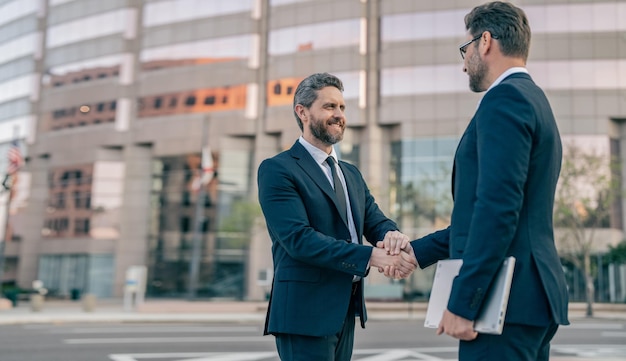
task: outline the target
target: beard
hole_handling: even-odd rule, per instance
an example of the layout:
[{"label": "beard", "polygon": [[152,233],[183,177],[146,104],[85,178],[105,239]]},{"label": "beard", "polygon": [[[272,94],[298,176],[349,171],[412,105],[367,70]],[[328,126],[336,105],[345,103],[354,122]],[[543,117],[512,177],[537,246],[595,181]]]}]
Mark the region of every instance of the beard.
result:
[{"label": "beard", "polygon": [[467,72],[469,77],[469,86],[471,91],[476,92],[481,92],[486,90],[486,87],[483,86],[487,72],[487,67],[480,57],[477,51],[475,51],[468,60]]},{"label": "beard", "polygon": [[329,128],[326,121],[314,118],[312,118],[309,124],[309,128],[313,136],[318,139],[322,142],[326,144],[333,145],[337,143],[343,139],[343,135],[345,130],[345,124],[341,124],[341,120],[336,120],[341,126],[341,132],[335,134],[331,134],[328,129]]}]

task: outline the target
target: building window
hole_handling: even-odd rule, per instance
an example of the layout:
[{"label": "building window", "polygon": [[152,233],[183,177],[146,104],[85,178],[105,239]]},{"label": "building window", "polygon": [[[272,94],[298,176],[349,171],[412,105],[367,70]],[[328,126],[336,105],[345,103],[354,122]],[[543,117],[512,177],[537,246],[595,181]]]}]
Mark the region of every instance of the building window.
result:
[{"label": "building window", "polygon": [[207,96],[204,101],[204,104],[207,105],[214,105],[215,103],[215,96]]},{"label": "building window", "polygon": [[77,218],[75,221],[75,228],[74,230],[76,235],[84,235],[89,233],[90,224],[90,220],[87,218]]},{"label": "building window", "polygon": [[182,233],[185,233],[190,232],[191,228],[191,224],[190,219],[189,217],[182,217],[180,221],[180,228]]},{"label": "building window", "polygon": [[115,100],[111,102],[110,105],[110,110],[115,110],[116,108],[116,102]]},{"label": "building window", "polygon": [[188,96],[185,102],[186,105],[188,106],[192,106],[196,104],[196,97],[194,96]]},{"label": "building window", "polygon": [[74,193],[73,191],[74,199],[74,204],[75,208],[81,208],[82,206],[81,198],[81,194],[79,191],[75,191]]},{"label": "building window", "polygon": [[159,98],[155,98],[154,103],[154,108],[158,109],[159,108],[161,107],[162,103],[162,98],[158,97]]},{"label": "building window", "polygon": [[97,106],[97,110],[98,112],[102,112],[104,109],[105,104],[103,103],[98,103]]}]

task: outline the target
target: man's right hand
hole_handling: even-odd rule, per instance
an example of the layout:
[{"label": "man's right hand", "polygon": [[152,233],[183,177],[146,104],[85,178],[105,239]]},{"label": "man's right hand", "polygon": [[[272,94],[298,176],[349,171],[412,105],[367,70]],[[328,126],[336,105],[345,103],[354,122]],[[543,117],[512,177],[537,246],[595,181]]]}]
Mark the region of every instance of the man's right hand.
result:
[{"label": "man's right hand", "polygon": [[411,252],[402,252],[398,255],[389,255],[385,249],[376,247],[372,249],[372,253],[370,259],[370,266],[377,267],[381,271],[385,271],[385,276],[396,279],[407,278],[417,267],[417,261],[411,249]]}]

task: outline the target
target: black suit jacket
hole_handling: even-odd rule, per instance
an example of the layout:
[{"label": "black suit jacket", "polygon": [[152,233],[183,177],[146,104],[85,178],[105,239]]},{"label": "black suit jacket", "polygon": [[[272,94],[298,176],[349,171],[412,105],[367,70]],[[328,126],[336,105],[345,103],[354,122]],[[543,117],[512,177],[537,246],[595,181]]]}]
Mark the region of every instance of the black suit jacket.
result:
[{"label": "black suit jacket", "polygon": [[[292,148],[262,162],[258,170],[259,200],[264,214],[271,239],[274,268],[274,277],[264,333],[285,333],[314,336],[326,336],[340,332],[351,298],[353,275],[365,277],[372,247],[351,243],[348,226],[343,222],[338,210],[334,190],[322,170],[305,148],[297,140]],[[339,165],[344,175],[358,238],[364,236],[371,244],[383,239],[386,232],[397,229],[396,224],[384,216],[378,207],[359,171],[355,166],[340,161]],[[360,315],[363,328],[367,317],[363,297],[361,279],[358,289],[356,309]]]},{"label": "black suit jacket", "polygon": [[505,322],[540,326],[547,325],[551,319],[560,324],[568,324],[567,313],[568,295],[564,275],[554,242],[552,217],[555,190],[560,170],[562,151],[559,133],[550,105],[542,90],[536,86],[528,74],[515,72],[486,93],[461,139],[456,152],[453,175],[453,189],[454,205],[450,227],[412,242],[420,267],[425,267],[443,258],[463,258],[463,266],[454,282],[448,308],[451,312],[474,321],[484,301],[484,296],[504,258],[511,255],[517,258],[511,293]]}]

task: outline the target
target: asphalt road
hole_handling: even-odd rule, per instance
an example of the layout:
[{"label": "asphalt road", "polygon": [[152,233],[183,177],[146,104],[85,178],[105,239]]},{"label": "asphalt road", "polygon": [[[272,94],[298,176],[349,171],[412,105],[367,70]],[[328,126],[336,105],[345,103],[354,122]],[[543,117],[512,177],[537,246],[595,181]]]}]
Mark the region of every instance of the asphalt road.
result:
[{"label": "asphalt road", "polygon": [[[232,323],[224,324],[208,323],[168,324],[145,323],[99,323],[95,324],[61,324],[0,326],[0,361],[277,361],[273,338],[261,336],[262,325],[258,323]],[[423,328],[419,321],[370,321],[366,330],[357,329],[354,360],[367,361],[456,360],[456,342],[446,336],[436,336],[433,330]],[[572,326],[561,328],[553,343],[552,360],[626,360],[626,320],[596,320],[575,320]]]}]

